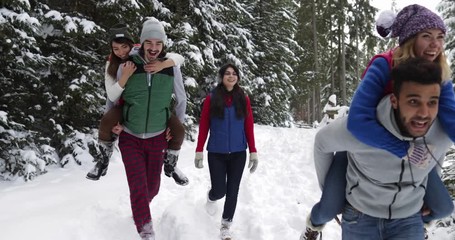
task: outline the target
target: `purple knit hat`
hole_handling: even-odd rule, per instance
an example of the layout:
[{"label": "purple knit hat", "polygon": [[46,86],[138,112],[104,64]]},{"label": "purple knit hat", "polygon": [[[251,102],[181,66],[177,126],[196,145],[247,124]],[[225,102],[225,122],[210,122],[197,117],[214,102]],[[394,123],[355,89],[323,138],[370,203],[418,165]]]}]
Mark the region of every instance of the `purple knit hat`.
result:
[{"label": "purple knit hat", "polygon": [[377,21],[377,28],[378,32],[381,36],[386,37],[391,29],[391,38],[398,37],[399,39],[399,45],[401,45],[416,34],[426,29],[440,29],[444,33],[446,33],[446,28],[444,23],[442,19],[437,14],[426,8],[422,6],[417,4],[413,4],[405,7],[397,14],[391,26],[382,26],[378,23],[382,22],[379,18]]}]

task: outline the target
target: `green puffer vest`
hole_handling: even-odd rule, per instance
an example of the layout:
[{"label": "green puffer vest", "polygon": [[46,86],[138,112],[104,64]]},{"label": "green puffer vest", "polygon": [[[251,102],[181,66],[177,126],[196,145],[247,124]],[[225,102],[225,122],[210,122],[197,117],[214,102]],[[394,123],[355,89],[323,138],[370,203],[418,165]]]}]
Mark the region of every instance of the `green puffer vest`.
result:
[{"label": "green puffer vest", "polygon": [[174,78],[174,72],[172,67],[164,69],[157,73],[149,75],[150,80],[147,79],[147,74],[144,70],[144,64],[138,56],[134,56],[128,60],[135,62],[136,70],[126,83],[122,96],[125,102],[123,108],[123,113],[124,125],[135,134],[153,133],[165,130],[170,113],[169,109],[172,97]]}]

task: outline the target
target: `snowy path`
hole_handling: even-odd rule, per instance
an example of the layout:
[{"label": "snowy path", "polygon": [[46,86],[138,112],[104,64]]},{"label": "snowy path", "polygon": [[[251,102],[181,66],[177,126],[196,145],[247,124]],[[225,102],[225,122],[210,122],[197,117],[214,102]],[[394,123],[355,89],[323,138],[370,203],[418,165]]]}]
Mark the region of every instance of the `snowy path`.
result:
[{"label": "snowy path", "polygon": [[[65,169],[50,169],[50,172],[29,183],[17,182],[0,182],[0,240],[132,240],[139,239],[134,226],[131,213],[128,190],[123,164],[117,154],[111,162],[107,176],[96,182],[85,179],[86,172],[93,166],[88,162],[82,166],[70,166]],[[246,170],[241,184],[237,209],[232,228],[235,240],[297,240],[303,228],[305,219],[312,206],[320,198],[312,157],[313,140],[316,129],[285,129],[257,125],[255,130],[259,161],[259,168],[253,175]],[[189,177],[191,183],[184,187],[176,185],[173,180],[162,175],[162,182],[160,192],[151,205],[153,219],[158,240],[214,240],[218,239],[223,199],[218,202],[218,213],[212,217],[205,212],[204,205],[209,184],[209,177],[205,151],[204,169],[196,169],[193,164],[195,143],[186,141],[182,147],[179,166]],[[324,239],[341,239],[341,228],[332,220],[324,230]],[[453,234],[451,238],[436,238],[442,240],[453,240]]]}]

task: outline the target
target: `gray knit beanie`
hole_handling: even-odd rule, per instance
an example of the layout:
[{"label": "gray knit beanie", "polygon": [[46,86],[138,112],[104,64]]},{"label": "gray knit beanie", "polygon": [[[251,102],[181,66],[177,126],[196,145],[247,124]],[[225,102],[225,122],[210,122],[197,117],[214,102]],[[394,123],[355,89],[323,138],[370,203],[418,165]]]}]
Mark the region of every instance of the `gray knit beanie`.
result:
[{"label": "gray knit beanie", "polygon": [[140,41],[141,45],[146,39],[158,39],[162,41],[165,43],[167,39],[167,37],[163,26],[156,18],[152,17],[150,18],[144,22],[142,30],[140,37]]},{"label": "gray knit beanie", "polygon": [[385,19],[386,17],[390,18],[392,16],[389,14],[381,13],[378,18],[376,22],[376,28],[379,34],[383,37],[386,37],[391,31],[391,38],[398,37],[399,45],[401,45],[416,34],[426,29],[440,29],[444,33],[446,32],[446,28],[444,23],[442,19],[437,14],[426,8],[422,6],[417,4],[413,4],[405,7],[395,16],[393,16],[393,20],[390,26]]}]

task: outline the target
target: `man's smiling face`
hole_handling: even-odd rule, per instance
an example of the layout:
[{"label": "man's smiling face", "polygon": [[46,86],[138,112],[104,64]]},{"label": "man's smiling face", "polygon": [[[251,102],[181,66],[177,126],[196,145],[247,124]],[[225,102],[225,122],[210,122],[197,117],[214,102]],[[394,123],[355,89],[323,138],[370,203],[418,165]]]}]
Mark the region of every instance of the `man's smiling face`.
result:
[{"label": "man's smiling face", "polygon": [[394,95],[391,96],[392,105],[395,110],[398,117],[397,122],[401,129],[403,135],[411,137],[420,137],[426,134],[426,133],[431,126],[438,113],[440,90],[440,84],[426,84],[426,85],[413,82],[404,82],[398,97]]},{"label": "man's smiling face", "polygon": [[160,53],[162,52],[163,48],[163,43],[161,40],[157,39],[146,39],[143,44],[145,56],[147,62],[151,62],[157,59]]}]

